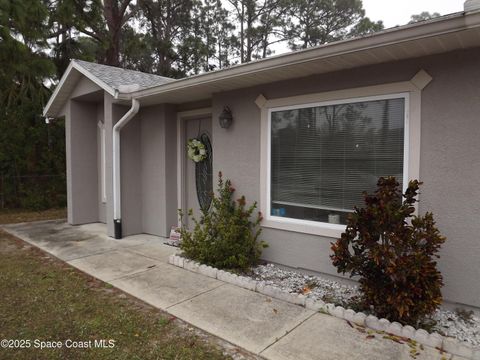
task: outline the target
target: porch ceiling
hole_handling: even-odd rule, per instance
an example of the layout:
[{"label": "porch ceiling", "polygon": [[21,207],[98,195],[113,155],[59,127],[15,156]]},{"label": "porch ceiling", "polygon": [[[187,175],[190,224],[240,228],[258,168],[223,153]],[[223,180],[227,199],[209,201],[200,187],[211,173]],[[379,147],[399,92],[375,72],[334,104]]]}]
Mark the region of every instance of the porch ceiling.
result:
[{"label": "porch ceiling", "polygon": [[480,12],[458,13],[425,22],[394,28],[362,38],[341,41],[310,49],[276,56],[226,69],[191,77],[160,86],[133,93],[129,96],[138,98],[143,106],[161,103],[172,103],[176,104],[210,98],[213,93],[243,88],[278,81],[331,72],[363,66],[419,57],[475,47],[480,47]]}]

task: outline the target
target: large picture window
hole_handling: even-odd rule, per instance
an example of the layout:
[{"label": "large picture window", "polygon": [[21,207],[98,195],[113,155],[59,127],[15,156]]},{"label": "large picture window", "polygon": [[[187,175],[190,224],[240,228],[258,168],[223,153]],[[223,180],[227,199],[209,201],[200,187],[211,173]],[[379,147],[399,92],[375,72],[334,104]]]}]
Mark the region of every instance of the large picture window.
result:
[{"label": "large picture window", "polygon": [[347,215],[353,211],[354,206],[363,204],[362,191],[375,191],[377,179],[381,176],[395,176],[401,184],[404,178],[404,160],[407,95],[401,95],[297,106],[270,109],[270,216],[345,225]]}]

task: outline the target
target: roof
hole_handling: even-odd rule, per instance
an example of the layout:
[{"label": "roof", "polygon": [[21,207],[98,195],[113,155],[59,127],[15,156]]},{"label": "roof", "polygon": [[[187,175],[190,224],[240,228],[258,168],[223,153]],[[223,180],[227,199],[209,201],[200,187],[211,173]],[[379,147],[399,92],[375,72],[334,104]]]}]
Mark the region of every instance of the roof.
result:
[{"label": "roof", "polygon": [[74,59],[70,63],[44,109],[43,116],[56,116],[61,109],[75,87],[79,79],[83,76],[88,78],[106,92],[113,96],[120,92],[125,93],[133,91],[138,91],[158,86],[174,81],[173,79],[152,74],[144,73],[139,71],[131,70]]},{"label": "roof", "polygon": [[95,63],[79,60],[72,60],[77,64],[88,71],[93,75],[110,87],[114,89],[117,89],[122,86],[135,85],[139,85],[140,89],[144,89],[164,84],[168,82],[174,81],[174,79],[152,74],[131,70]]},{"label": "roof", "polygon": [[305,77],[315,74],[327,73],[370,65],[397,61],[448,52],[461,49],[480,47],[480,11],[455,13],[429,20],[392,28],[363,37],[339,41],[303,50],[275,56],[183,79],[161,86],[135,92],[129,95],[139,100],[142,106],[160,103],[180,103],[186,101],[196,101],[210,98],[215,93],[256,86],[283,80]]},{"label": "roof", "polygon": [[[132,98],[137,98],[142,106],[163,103],[179,103],[207,99],[217,92],[226,91],[279,81],[370,65],[442,53],[455,50],[476,47],[480,47],[480,11],[471,11],[452,14],[425,21],[389,29],[363,37],[339,41],[299,51],[279,55],[174,81],[168,81],[158,85],[125,93],[119,92],[117,101],[128,101]],[[56,117],[55,107],[47,105],[43,114]],[[55,96],[54,92],[49,104]]]}]

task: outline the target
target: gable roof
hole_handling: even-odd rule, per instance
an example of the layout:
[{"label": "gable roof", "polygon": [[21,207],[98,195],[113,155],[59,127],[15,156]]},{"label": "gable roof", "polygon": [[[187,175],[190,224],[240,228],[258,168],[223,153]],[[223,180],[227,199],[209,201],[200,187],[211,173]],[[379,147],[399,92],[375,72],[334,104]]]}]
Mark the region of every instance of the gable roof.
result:
[{"label": "gable roof", "polygon": [[44,109],[43,116],[55,116],[61,109],[75,87],[78,81],[82,76],[86,77],[106,92],[113,96],[118,92],[127,93],[135,91],[139,91],[154,87],[174,81],[173,79],[153,74],[144,73],[139,71],[131,70],[100,64],[74,59],[70,63]]},{"label": "gable roof", "polygon": [[116,89],[122,86],[135,85],[139,85],[139,89],[143,89],[164,84],[168,82],[174,81],[174,79],[152,74],[131,70],[105,65],[79,60],[72,60],[77,64],[88,71],[111,88]]}]

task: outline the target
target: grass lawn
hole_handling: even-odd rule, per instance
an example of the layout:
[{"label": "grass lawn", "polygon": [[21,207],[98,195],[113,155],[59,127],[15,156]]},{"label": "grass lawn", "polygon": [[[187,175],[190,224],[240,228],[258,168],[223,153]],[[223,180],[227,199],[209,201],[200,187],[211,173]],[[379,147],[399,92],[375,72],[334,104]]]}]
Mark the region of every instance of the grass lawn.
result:
[{"label": "grass lawn", "polygon": [[[0,229],[0,339],[28,339],[32,341],[30,348],[24,349],[0,349],[0,359],[210,359],[225,359],[218,340],[191,327],[169,315],[125,294],[118,290],[81,272],[10,235]],[[67,349],[64,344],[67,339],[85,342],[110,338],[116,342],[114,348]],[[63,341],[62,349],[34,349],[34,339],[42,341]]]},{"label": "grass lawn", "polygon": [[33,211],[17,209],[9,210],[0,210],[0,224],[18,223],[32,221],[36,221],[58,219],[67,218],[67,211],[65,207],[61,209],[52,209],[41,211]]}]

